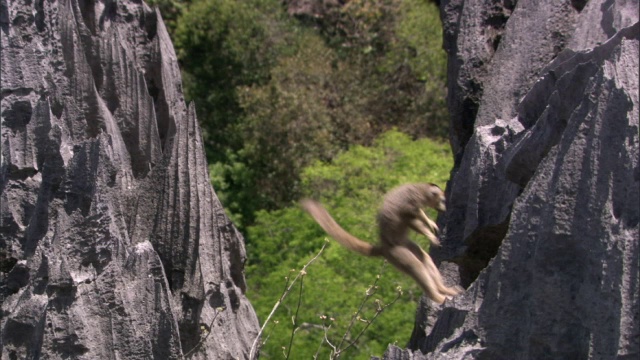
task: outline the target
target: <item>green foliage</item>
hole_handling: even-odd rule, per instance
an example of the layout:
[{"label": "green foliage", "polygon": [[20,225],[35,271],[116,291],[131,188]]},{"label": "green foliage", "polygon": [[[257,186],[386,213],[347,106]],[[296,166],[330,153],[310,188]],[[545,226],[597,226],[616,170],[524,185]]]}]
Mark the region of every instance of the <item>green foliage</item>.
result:
[{"label": "green foliage", "polygon": [[442,28],[437,7],[431,2],[420,0],[403,0],[398,7],[398,20],[395,24],[395,33],[398,39],[392,43],[382,62],[383,72],[388,74],[387,79],[391,89],[386,111],[379,112],[383,116],[387,116],[399,107],[403,108],[408,117],[407,126],[402,127],[403,131],[410,133],[415,137],[428,136],[435,138],[446,138],[448,134],[448,114],[446,110],[446,58],[442,49]]},{"label": "green foliage", "polygon": [[[407,182],[435,182],[443,187],[453,163],[448,145],[426,139],[412,140],[406,135],[394,130],[386,133],[376,140],[372,147],[356,146],[337,156],[331,163],[316,161],[302,171],[301,191],[308,196],[321,200],[339,223],[355,236],[368,241],[376,241],[375,213],[383,194],[392,187]],[[380,259],[363,257],[349,252],[332,240],[323,256],[307,270],[298,324],[304,324],[295,336],[290,358],[312,358],[324,337],[320,316],[325,315],[334,319],[328,338],[335,344],[339,343],[353,314],[363,299],[366,290],[375,280],[383,263]],[[291,269],[299,269],[321,248],[327,234],[305,213],[295,205],[274,211],[262,211],[257,214],[255,225],[248,227],[248,234],[252,241],[248,244],[249,262],[247,267],[248,295],[263,322],[282,292]],[[404,289],[404,294],[398,302],[383,312],[360,339],[357,346],[344,354],[350,359],[369,359],[371,355],[381,355],[389,343],[397,342],[402,345],[409,338],[417,301],[421,292],[415,284],[387,265],[378,284],[380,288],[374,297],[387,304],[395,298],[397,285]],[[265,358],[279,357],[283,346],[287,346],[291,328],[291,320],[297,304],[297,294],[292,293],[273,318],[279,323],[268,325],[266,333],[271,334],[261,354]],[[370,300],[361,316],[369,320],[375,313],[375,304]],[[359,321],[350,335],[351,340],[366,323]],[[329,348],[324,345],[319,358],[328,358]],[[426,248],[426,240],[415,237]]]},{"label": "green foliage", "polygon": [[328,12],[325,18],[312,21],[299,21],[287,15],[281,0],[203,0],[187,1],[155,0],[177,15],[174,40],[183,70],[186,97],[196,102],[215,188],[225,207],[241,229],[254,222],[256,212],[261,209],[273,210],[285,206],[301,195],[300,170],[315,160],[329,160],[353,144],[368,145],[379,134],[394,127],[417,138],[425,137],[442,138],[446,135],[446,119],[444,111],[444,53],[440,48],[441,36],[437,7],[420,0],[353,0]]},{"label": "green foliage", "polygon": [[272,81],[262,86],[250,86],[239,88],[240,103],[246,115],[240,128],[245,141],[243,151],[245,162],[259,175],[255,179],[255,186],[264,198],[261,208],[272,208],[280,206],[290,200],[290,193],[295,193],[301,167],[318,157],[329,158],[339,149],[332,135],[330,110],[324,105],[323,98],[327,94],[322,87],[329,82],[331,55],[326,53],[322,39],[307,30],[304,34],[299,34],[300,42],[304,41],[305,46],[299,46],[291,56],[281,57],[270,73]]},{"label": "green foliage", "polygon": [[238,101],[236,87],[268,81],[269,71],[274,55],[270,52],[271,48],[265,45],[269,36],[265,18],[258,8],[248,2],[231,0],[195,0],[179,19],[174,39],[179,59],[184,69],[183,78],[187,98],[196,101],[209,156],[212,161],[226,161],[228,152],[241,148],[242,140],[235,127],[243,114]]},{"label": "green foliage", "polygon": [[359,69],[360,76],[357,82],[360,89],[358,96],[367,101],[360,111],[370,119],[371,131],[377,134],[394,126],[416,138],[427,136],[434,138],[447,138],[447,118],[445,102],[446,88],[446,58],[442,49],[442,33],[438,9],[433,3],[423,0],[351,0],[344,6],[330,12],[323,20],[322,30],[331,45],[345,62]]},{"label": "green foliage", "polygon": [[405,60],[417,75],[419,80],[427,82],[432,81],[438,81],[442,83],[446,82],[446,59],[442,54],[442,28],[437,7],[431,2],[423,0],[404,0],[399,6],[399,20],[395,28],[399,41],[394,44],[394,49],[387,54],[389,62],[393,64]]},{"label": "green foliage", "polygon": [[240,103],[246,114],[240,127],[244,143],[243,154],[244,160],[256,175],[253,182],[256,193],[251,196],[259,202],[255,208],[272,209],[282,207],[300,195],[299,181],[301,169],[316,159],[329,160],[352,143],[362,142],[363,136],[372,136],[368,121],[359,107],[366,106],[356,94],[350,93],[354,78],[353,73],[338,62],[334,52],[326,46],[324,40],[312,30],[302,29],[297,35],[293,53],[289,56],[283,56],[271,70],[270,83],[238,88]]},{"label": "green foliage", "polygon": [[386,52],[394,39],[393,27],[396,12],[399,1],[393,0],[351,0],[343,6],[330,11],[324,19],[323,29],[329,41],[334,47],[341,49],[340,53],[348,57],[352,57],[354,52],[363,54],[373,58]]}]

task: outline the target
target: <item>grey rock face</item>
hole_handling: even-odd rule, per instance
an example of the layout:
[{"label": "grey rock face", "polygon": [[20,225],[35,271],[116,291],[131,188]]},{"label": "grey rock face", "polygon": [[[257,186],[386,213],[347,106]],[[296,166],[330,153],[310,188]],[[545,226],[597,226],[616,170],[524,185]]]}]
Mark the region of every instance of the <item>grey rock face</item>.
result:
[{"label": "grey rock face", "polygon": [[433,251],[450,283],[457,281],[467,288],[466,293],[439,307],[422,300],[409,350],[390,348],[384,359],[634,359],[640,357],[640,260],[639,231],[640,205],[638,63],[640,28],[638,21],[638,1],[503,1],[499,2],[452,0],[442,2],[446,49],[449,54],[449,105],[452,117],[451,138],[457,161],[447,190],[448,210],[441,220],[444,247]]},{"label": "grey rock face", "polygon": [[[226,216],[208,180],[207,166],[194,107],[186,104],[182,96],[181,79],[173,47],[159,14],[138,0],[77,1],[0,1],[2,122],[0,176],[0,240],[1,358],[6,359],[178,359],[196,347],[189,358],[208,359],[246,358],[259,326],[256,316],[246,297],[243,265],[245,258],[243,239]],[[200,345],[201,336],[210,333]]]}]

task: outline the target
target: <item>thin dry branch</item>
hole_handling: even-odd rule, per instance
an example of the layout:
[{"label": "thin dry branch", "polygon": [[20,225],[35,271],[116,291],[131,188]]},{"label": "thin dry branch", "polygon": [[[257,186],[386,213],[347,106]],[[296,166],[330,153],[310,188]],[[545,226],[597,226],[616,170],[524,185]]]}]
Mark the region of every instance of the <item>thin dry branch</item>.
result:
[{"label": "thin dry branch", "polygon": [[302,269],[296,276],[293,280],[285,289],[279,299],[275,304],[267,318],[263,324],[254,341],[251,348],[250,352],[249,359],[255,359],[257,354],[257,348],[258,342],[266,326],[269,322],[271,318],[284,300],[291,290],[293,286],[300,276],[305,276],[307,267],[313,263],[321,254],[324,250],[328,242],[325,238],[325,243],[316,255],[304,265]]}]

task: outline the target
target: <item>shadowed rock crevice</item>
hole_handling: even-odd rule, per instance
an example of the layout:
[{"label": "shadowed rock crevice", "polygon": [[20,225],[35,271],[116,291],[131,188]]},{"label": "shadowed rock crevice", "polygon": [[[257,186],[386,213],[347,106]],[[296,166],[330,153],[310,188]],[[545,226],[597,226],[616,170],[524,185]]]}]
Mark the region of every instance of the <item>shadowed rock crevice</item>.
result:
[{"label": "shadowed rock crevice", "polygon": [[507,233],[510,219],[506,219],[503,223],[484,227],[474,232],[465,240],[466,244],[466,248],[463,257],[456,259],[455,263],[459,265],[459,269],[460,285],[467,288],[475,281],[482,270],[486,268],[490,261],[497,253],[501,244]]},{"label": "shadowed rock crevice", "polygon": [[[245,256],[243,239],[227,218],[210,185],[202,141],[193,105],[185,104],[175,53],[159,13],[138,1],[0,1],[1,53],[2,73],[1,82],[0,243],[1,356],[5,358],[177,359],[201,340],[201,324],[210,324],[215,315],[219,320],[207,331],[212,334],[193,353],[200,358],[245,358],[258,329],[257,318],[246,297],[243,267]],[[216,306],[234,310],[218,313]]]}]

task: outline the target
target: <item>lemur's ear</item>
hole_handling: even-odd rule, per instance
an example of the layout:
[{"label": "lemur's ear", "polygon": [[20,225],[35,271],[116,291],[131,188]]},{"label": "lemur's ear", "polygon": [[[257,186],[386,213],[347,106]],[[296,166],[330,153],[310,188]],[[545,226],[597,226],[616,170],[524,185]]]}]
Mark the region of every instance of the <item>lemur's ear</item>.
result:
[{"label": "lemur's ear", "polygon": [[433,183],[427,183],[430,185],[435,187],[439,189],[441,189],[439,186]]}]

